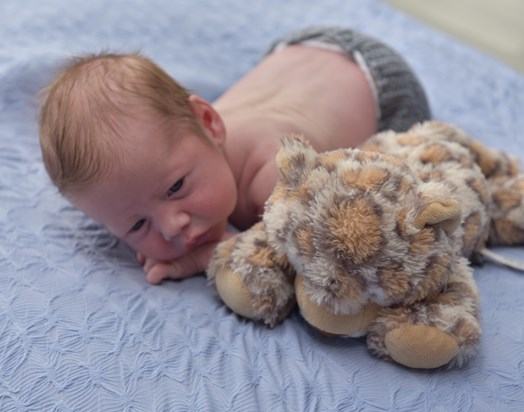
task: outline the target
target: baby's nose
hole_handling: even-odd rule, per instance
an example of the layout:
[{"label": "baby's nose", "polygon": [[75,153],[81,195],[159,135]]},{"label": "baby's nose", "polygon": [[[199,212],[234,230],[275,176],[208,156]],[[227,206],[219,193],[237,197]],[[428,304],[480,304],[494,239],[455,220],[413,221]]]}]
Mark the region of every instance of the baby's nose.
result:
[{"label": "baby's nose", "polygon": [[163,236],[166,241],[170,242],[183,231],[183,229],[189,225],[190,221],[190,217],[187,213],[181,212],[166,212],[159,220],[159,229]]}]

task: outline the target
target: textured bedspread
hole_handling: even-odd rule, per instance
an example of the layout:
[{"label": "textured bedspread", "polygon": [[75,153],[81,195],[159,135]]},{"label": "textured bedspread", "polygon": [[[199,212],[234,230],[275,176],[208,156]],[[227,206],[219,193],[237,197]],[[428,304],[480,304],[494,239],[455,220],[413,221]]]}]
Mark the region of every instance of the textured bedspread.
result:
[{"label": "textured bedspread", "polygon": [[[278,1],[193,0],[1,0],[0,5],[0,411],[8,411],[386,411],[523,411],[524,403],[524,274],[488,263],[474,272],[480,289],[484,333],[478,355],[462,369],[414,371],[370,357],[362,340],[327,339],[309,330],[296,313],[279,326],[271,330],[240,319],[223,307],[203,276],[159,286],[149,286],[131,251],[61,198],[47,179],[39,154],[36,123],[37,91],[44,86],[62,59],[76,53],[106,49],[118,51],[142,50],[181,82],[211,101],[256,63],[271,39],[289,30],[311,24],[344,24],[379,37],[399,50],[415,68],[427,90],[435,117],[458,125],[486,144],[509,151],[524,159],[524,76],[375,0]],[[524,261],[524,248],[501,251]]]}]

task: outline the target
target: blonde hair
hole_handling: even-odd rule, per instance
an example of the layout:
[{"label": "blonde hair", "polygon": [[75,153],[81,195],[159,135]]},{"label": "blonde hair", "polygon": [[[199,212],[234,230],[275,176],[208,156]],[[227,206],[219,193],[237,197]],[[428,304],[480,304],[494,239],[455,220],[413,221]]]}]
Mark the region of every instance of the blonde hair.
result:
[{"label": "blonde hair", "polygon": [[40,146],[45,167],[52,181],[62,194],[82,189],[97,181],[108,172],[115,161],[115,140],[108,135],[119,136],[120,129],[115,119],[122,115],[131,116],[139,110],[144,110],[160,115],[161,119],[172,120],[182,127],[198,130],[189,101],[190,93],[152,61],[138,54],[121,54],[101,53],[71,59],[47,88],[43,90],[43,100],[40,108],[39,127]]}]

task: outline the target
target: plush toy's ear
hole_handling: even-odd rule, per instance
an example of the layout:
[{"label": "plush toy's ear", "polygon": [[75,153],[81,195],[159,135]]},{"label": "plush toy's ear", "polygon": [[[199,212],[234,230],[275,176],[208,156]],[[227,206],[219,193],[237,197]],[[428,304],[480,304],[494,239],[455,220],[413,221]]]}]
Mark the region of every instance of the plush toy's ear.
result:
[{"label": "plush toy's ear", "polygon": [[459,202],[453,199],[451,190],[445,183],[429,181],[420,185],[417,190],[417,198],[416,205],[411,212],[413,215],[413,223],[416,228],[421,229],[425,226],[434,226],[441,227],[448,234],[453,233],[460,225],[462,214],[462,210]]},{"label": "plush toy's ear", "polygon": [[281,177],[286,184],[295,185],[299,184],[306,171],[313,169],[317,163],[317,153],[307,141],[302,136],[294,135],[283,137],[282,140],[282,147],[276,155],[276,160],[277,166],[280,171]]},{"label": "plush toy's ear", "polygon": [[414,221],[414,224],[419,230],[426,226],[435,226],[443,228],[448,235],[454,232],[460,224],[462,211],[460,205],[456,200],[448,199],[444,200],[441,199],[437,200],[431,200],[420,210]]}]

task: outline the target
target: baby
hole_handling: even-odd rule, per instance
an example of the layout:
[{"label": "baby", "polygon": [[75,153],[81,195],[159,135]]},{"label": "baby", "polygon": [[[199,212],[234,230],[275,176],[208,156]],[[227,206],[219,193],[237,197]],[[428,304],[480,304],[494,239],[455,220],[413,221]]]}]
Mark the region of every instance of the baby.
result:
[{"label": "baby", "polygon": [[278,178],[275,159],[283,134],[303,134],[317,151],[356,146],[378,131],[389,129],[402,131],[430,116],[427,100],[419,82],[404,60],[388,47],[376,40],[351,30],[336,28],[309,28],[277,40],[260,63],[212,104],[189,92],[150,60],[137,54],[99,54],[74,59],[63,69],[45,91],[40,114],[40,141],[44,163],[52,181],[67,199],[135,250],[150,283],[156,284],[167,278],[182,278],[204,271],[217,243],[232,235],[227,229],[228,222],[240,230],[248,228],[260,219],[266,201]]}]

